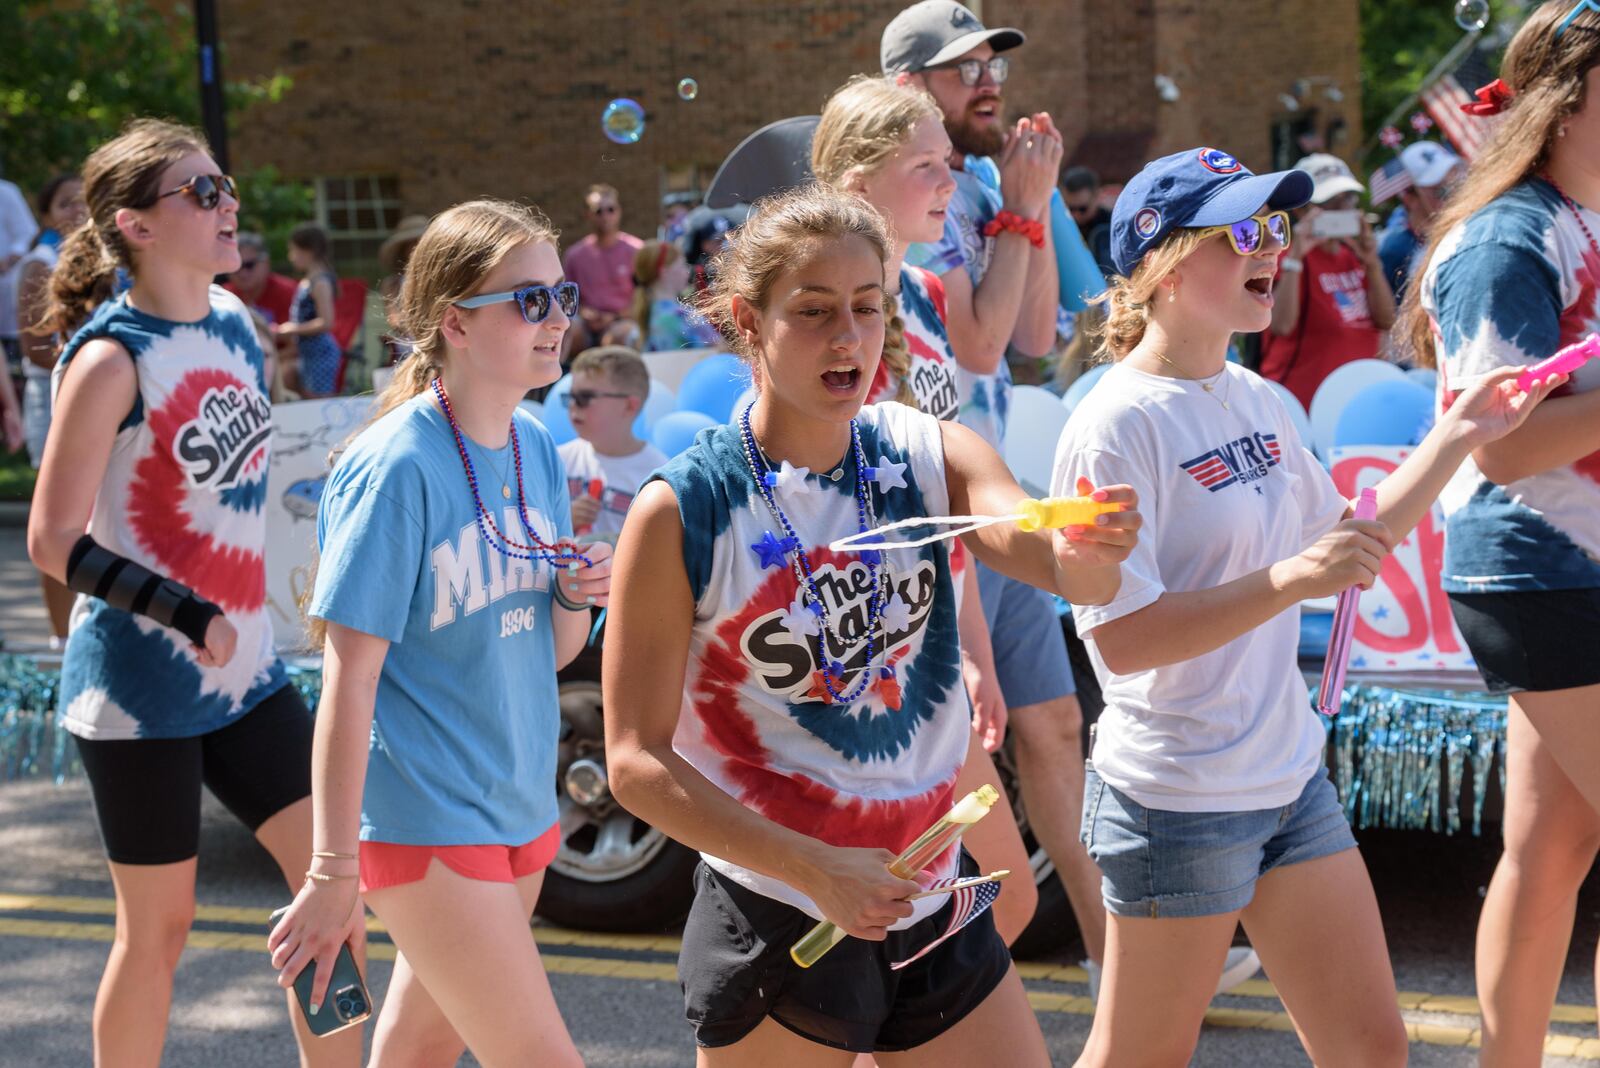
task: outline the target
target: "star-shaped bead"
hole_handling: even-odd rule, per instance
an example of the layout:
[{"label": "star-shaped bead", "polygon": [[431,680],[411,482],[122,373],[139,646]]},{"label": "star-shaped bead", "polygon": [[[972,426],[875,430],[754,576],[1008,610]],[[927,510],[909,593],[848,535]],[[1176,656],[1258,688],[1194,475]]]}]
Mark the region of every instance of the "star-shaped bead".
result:
[{"label": "star-shaped bead", "polygon": [[886,633],[891,634],[899,633],[909,629],[911,616],[910,606],[905,602],[897,592],[891,596],[888,602],[882,609],[882,617]]},{"label": "star-shaped bead", "polygon": [[873,473],[867,477],[876,482],[880,491],[884,492],[894,488],[905,488],[907,484],[904,478],[903,473],[907,464],[886,459],[880,459],[878,465],[868,469]]},{"label": "star-shaped bead", "polygon": [[805,482],[810,473],[809,468],[803,467],[796,467],[785,459],[777,472],[767,472],[766,481],[769,486],[778,491],[791,494],[809,493],[811,487]]},{"label": "star-shaped bead", "polygon": [[770,530],[763,533],[762,539],[756,543],[752,543],[750,547],[758,556],[762,568],[776,567],[781,569],[785,564],[785,542],[781,541]]},{"label": "star-shaped bead", "polygon": [[780,617],[781,624],[796,641],[803,641],[803,637],[817,635],[820,630],[818,615],[797,597]]},{"label": "star-shaped bead", "polygon": [[821,700],[823,704],[831,704],[836,703],[829,687],[823,671],[817,670],[812,673],[812,685],[807,695],[808,697]]}]

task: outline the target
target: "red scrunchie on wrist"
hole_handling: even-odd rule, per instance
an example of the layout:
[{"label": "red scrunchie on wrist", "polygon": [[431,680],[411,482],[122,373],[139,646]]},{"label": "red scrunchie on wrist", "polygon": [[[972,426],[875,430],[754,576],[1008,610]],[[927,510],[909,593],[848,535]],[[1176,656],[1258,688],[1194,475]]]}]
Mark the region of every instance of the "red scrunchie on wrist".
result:
[{"label": "red scrunchie on wrist", "polygon": [[1035,248],[1044,248],[1044,228],[1040,221],[1026,219],[1015,213],[1007,211],[1002,211],[982,229],[985,237],[993,237],[1003,232],[1013,232],[1025,236]]}]

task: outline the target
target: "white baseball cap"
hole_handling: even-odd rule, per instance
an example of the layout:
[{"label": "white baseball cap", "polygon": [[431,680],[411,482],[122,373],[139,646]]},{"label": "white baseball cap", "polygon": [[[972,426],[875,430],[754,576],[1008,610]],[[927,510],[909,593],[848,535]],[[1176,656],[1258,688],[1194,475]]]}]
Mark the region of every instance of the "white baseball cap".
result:
[{"label": "white baseball cap", "polygon": [[1430,141],[1419,141],[1404,148],[1399,157],[1414,186],[1425,188],[1432,188],[1443,184],[1455,169],[1463,163],[1461,158],[1443,145]]},{"label": "white baseball cap", "polygon": [[1301,159],[1294,168],[1311,174],[1314,185],[1310,203],[1320,205],[1341,194],[1349,192],[1362,193],[1366,188],[1344,161],[1329,153],[1316,153]]}]

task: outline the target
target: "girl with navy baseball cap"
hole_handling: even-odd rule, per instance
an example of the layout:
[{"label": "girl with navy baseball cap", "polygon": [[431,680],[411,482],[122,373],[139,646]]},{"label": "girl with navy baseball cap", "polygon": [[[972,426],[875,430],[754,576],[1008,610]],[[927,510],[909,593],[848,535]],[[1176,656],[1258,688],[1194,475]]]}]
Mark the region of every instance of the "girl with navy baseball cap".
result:
[{"label": "girl with navy baseball cap", "polygon": [[1307,202],[1313,181],[1298,170],[1255,176],[1225,151],[1196,147],[1151,163],[1126,187],[1113,215],[1113,252],[1120,274],[1109,293],[1104,352],[1117,362],[1062,433],[1052,489],[1067,493],[1079,478],[1135,486],[1146,517],[1145,532],[1123,568],[1124,581],[1111,604],[1073,608],[1106,697],[1086,779],[1083,839],[1101,869],[1109,923],[1101,1001],[1081,1065],[1187,1064],[1237,924],[1242,921],[1317,1065],[1403,1065],[1407,1044],[1373,889],[1323,762],[1324,732],[1297,666],[1298,604],[1355,586],[1371,587],[1389,551],[1412,529],[1468,452],[1518,426],[1549,388],[1518,391],[1513,370],[1494,371],[1466,391],[1409,458],[1378,487],[1378,520],[1352,521],[1350,504],[1301,442],[1285,410],[1261,377],[1225,360],[1231,335],[1268,328],[1278,256],[1292,241],[1288,211]]}]

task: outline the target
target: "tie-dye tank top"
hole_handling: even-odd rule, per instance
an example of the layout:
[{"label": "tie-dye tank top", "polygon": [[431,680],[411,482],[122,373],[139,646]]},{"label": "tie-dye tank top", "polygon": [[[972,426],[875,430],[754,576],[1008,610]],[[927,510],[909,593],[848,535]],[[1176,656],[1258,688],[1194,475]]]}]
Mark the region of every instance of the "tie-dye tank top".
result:
[{"label": "tie-dye tank top", "polygon": [[129,305],[126,294],[101,306],[70,340],[55,370],[55,387],[83,344],[102,336],[118,342],[133,359],[139,385],[134,407],[119,427],[87,528],[99,545],[193,589],[198,595],[220,606],[238,633],[236,652],[224,667],[201,667],[189,640],[176,631],[83,594],[76,599],[63,663],[59,706],[64,726],[74,735],[96,739],[193,737],[213,731],[242,715],[286,682],[265,610],[264,513],[272,416],[264,385],[262,354],[249,315],[237,297],[212,285],[210,314],[197,322],[179,323],[146,314]]},{"label": "tie-dye tank top", "polygon": [[[683,557],[696,604],[675,750],[722,790],[775,823],[836,846],[884,848],[898,852],[949,809],[970,736],[970,707],[962,680],[957,625],[959,572],[952,572],[948,543],[883,554],[899,602],[872,664],[864,664],[865,644],[828,649],[846,668],[840,692],[850,693],[864,668],[876,673],[886,656],[896,671],[903,703],[893,711],[875,688],[850,703],[827,703],[813,694],[813,673],[818,671],[817,638],[786,626],[786,614],[797,612],[798,580],[789,558],[767,567],[753,546],[784,532],[758,493],[736,424],[708,430],[658,474],[676,493],[685,533]],[[857,531],[856,462],[847,456],[837,482],[820,473],[806,477],[804,493],[781,487],[774,494],[804,545],[835,632],[847,642],[863,634],[871,588],[868,567],[857,553],[829,551],[828,543]],[[949,512],[940,423],[905,405],[864,406],[857,418],[865,461],[881,470],[902,464],[904,485],[879,491],[897,479],[868,484],[878,523]],[[706,864],[751,889],[820,917],[815,906],[800,890],[707,853]],[[929,868],[935,878],[953,875],[957,855],[951,849]],[[902,927],[940,908],[939,899],[925,899]]]}]

